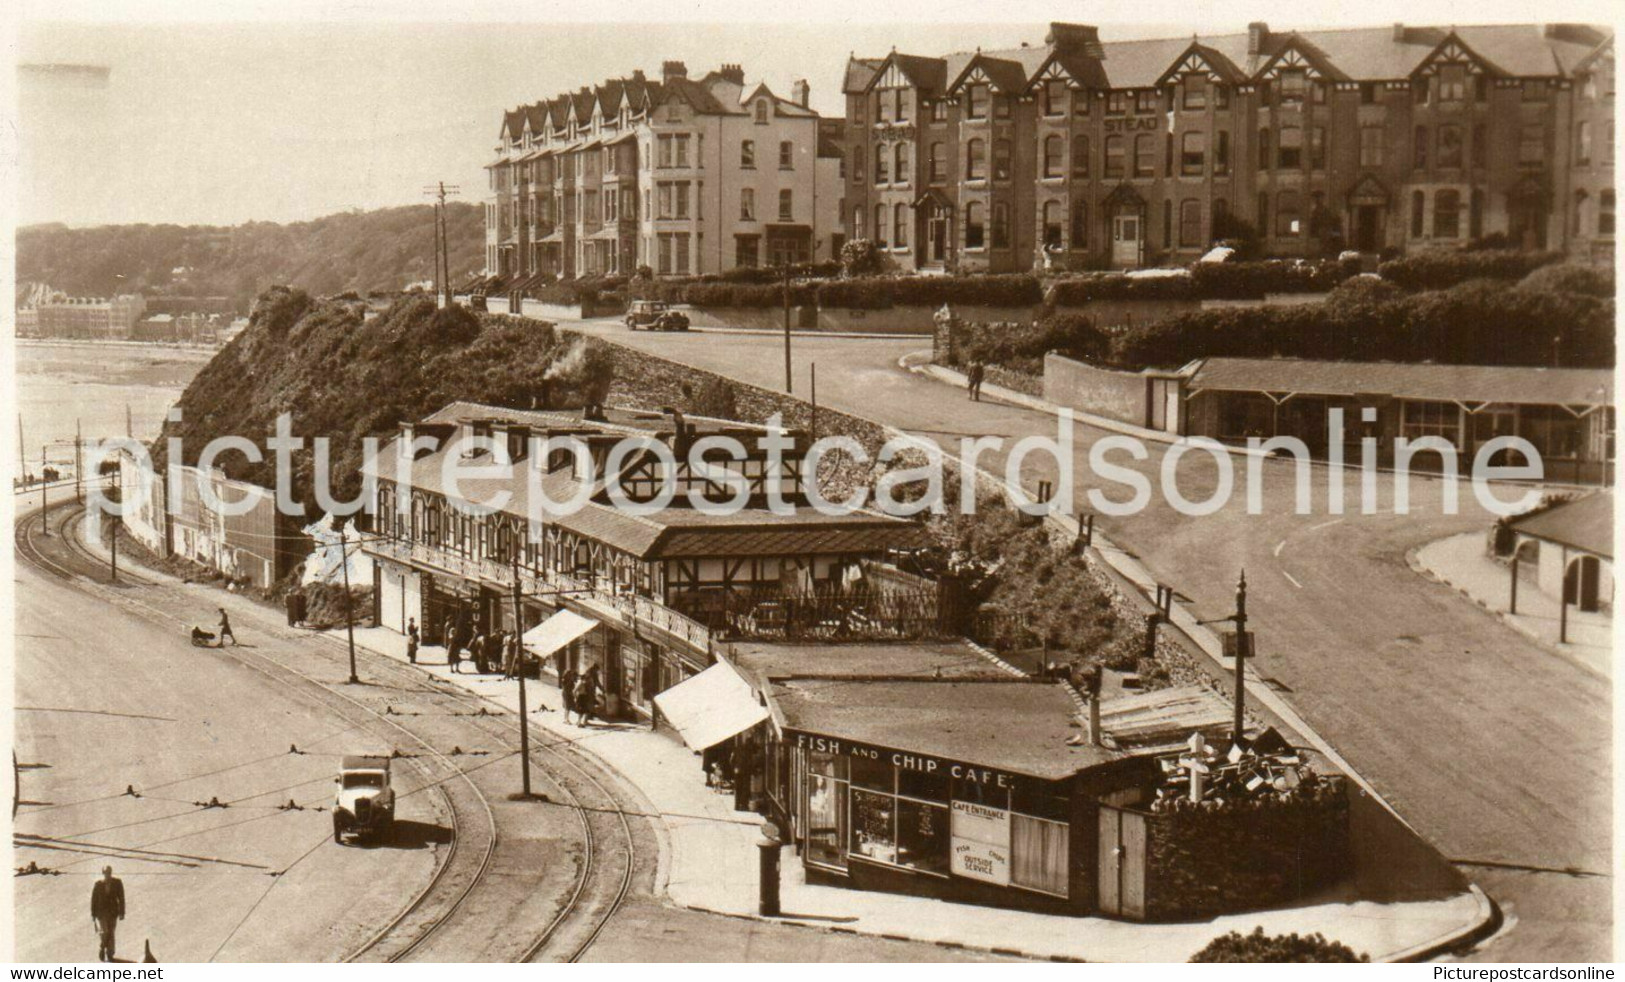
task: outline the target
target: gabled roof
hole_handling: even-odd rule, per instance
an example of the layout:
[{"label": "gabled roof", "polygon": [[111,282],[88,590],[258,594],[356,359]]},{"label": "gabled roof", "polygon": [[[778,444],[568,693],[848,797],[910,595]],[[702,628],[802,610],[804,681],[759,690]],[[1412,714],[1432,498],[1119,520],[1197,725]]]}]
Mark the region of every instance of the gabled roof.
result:
[{"label": "gabled roof", "polygon": [[995,92],[1004,95],[1020,94],[1026,90],[1027,74],[1021,62],[996,57],[983,53],[976,53],[952,79],[946,90],[950,94],[959,92],[969,81],[978,78],[985,78]]},{"label": "gabled roof", "polygon": [[569,98],[574,115],[578,123],[590,120],[594,103],[594,96],[589,88],[583,87],[576,92],[570,94]]},{"label": "gabled roof", "polygon": [[709,115],[724,115],[742,112],[736,107],[731,110],[722,104],[705,86],[683,77],[672,77],[663,83],[659,97],[654,104],[658,106],[667,104],[675,100],[679,100],[691,106],[697,112]]},{"label": "gabled roof", "polygon": [[552,126],[555,130],[562,130],[567,123],[570,104],[569,97],[561,95],[547,102],[549,118]]},{"label": "gabled roof", "polygon": [[544,132],[546,128],[548,111],[546,102],[540,102],[523,107],[531,133],[539,135]]},{"label": "gabled roof", "polygon": [[522,138],[524,121],[524,113],[522,109],[505,111],[501,133],[503,138],[516,141]]},{"label": "gabled roof", "polygon": [[1348,81],[1351,77],[1340,68],[1317,45],[1295,32],[1277,37],[1272,35],[1269,46],[1272,52],[1254,73],[1254,77],[1264,77],[1276,70],[1292,68],[1303,68],[1311,74],[1333,81]]},{"label": "gabled roof", "polygon": [[1107,87],[1107,76],[1100,60],[1076,49],[1068,47],[1054,50],[1034,71],[1028,84],[1029,89],[1048,77],[1063,77],[1081,87],[1097,89]]},{"label": "gabled roof", "polygon": [[1158,80],[1159,84],[1167,83],[1177,76],[1186,74],[1205,73],[1212,79],[1227,84],[1235,84],[1245,81],[1246,73],[1227,56],[1216,48],[1201,43],[1193,38],[1186,51],[1175,60]]},{"label": "gabled roof", "polygon": [[864,92],[868,87],[870,82],[877,74],[885,59],[861,59],[850,55],[842,83],[842,92],[849,95]]},{"label": "gabled roof", "polygon": [[899,72],[917,89],[927,95],[938,95],[944,91],[948,75],[946,60],[939,58],[905,54],[894,51],[882,60],[865,86],[865,90],[872,88],[884,77],[889,67],[895,65]]},{"label": "gabled roof", "polygon": [[1559,504],[1532,516],[1513,520],[1511,525],[1518,533],[1580,550],[1611,559],[1614,553],[1614,497],[1611,490],[1603,489],[1574,500]]},{"label": "gabled roof", "polygon": [[608,79],[604,84],[595,88],[595,97],[602,113],[605,118],[613,119],[618,115],[625,93],[625,83],[619,79]]}]

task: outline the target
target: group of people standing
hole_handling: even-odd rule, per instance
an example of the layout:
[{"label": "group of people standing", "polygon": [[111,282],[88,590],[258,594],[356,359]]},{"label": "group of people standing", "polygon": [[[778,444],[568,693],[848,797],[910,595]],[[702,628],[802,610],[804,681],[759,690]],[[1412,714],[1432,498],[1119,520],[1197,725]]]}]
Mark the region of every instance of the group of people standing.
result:
[{"label": "group of people standing", "polygon": [[[515,679],[525,669],[519,634],[498,629],[480,634],[471,624],[460,622],[456,615],[448,615],[444,623],[442,636],[447,652],[447,664],[452,673],[461,675],[464,661],[472,661],[477,673],[484,674],[500,670],[504,680]],[[604,690],[599,666],[591,665],[584,672],[565,664],[561,657],[558,669],[565,722],[585,726],[593,719],[603,719],[602,710]],[[422,635],[414,617],[409,619],[407,629],[407,655],[410,663],[416,664]]]},{"label": "group of people standing", "polygon": [[[460,674],[465,652],[479,674],[486,674],[500,670],[504,679],[516,678],[522,668],[520,637],[516,632],[505,632],[499,629],[479,634],[472,625],[459,623],[455,616],[447,616],[442,635],[447,651],[447,662],[451,672]],[[414,619],[408,624],[408,647],[409,659],[414,662],[419,640],[417,627]]]}]

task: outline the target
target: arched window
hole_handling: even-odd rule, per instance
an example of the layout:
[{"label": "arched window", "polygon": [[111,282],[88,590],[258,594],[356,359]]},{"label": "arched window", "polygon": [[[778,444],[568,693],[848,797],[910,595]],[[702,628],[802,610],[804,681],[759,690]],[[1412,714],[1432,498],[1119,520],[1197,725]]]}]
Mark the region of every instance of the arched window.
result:
[{"label": "arched window", "polygon": [[895,160],[894,175],[896,183],[909,183],[910,176],[909,143],[900,142],[895,147],[894,152]]},{"label": "arched window", "polygon": [[740,167],[747,169],[753,169],[755,165],[755,149],[753,140],[743,140],[741,144],[741,152]]},{"label": "arched window", "polygon": [[1299,192],[1292,190],[1285,190],[1278,193],[1276,208],[1276,227],[1278,236],[1287,237],[1297,237],[1302,232],[1300,212],[1301,205]]},{"label": "arched window", "polygon": [[1424,223],[1425,201],[1424,192],[1420,190],[1414,190],[1411,196],[1410,234],[1414,238],[1423,238],[1425,227]]},{"label": "arched window", "polygon": [[1079,134],[1073,137],[1072,146],[1072,173],[1075,178],[1088,178],[1090,171],[1090,148],[1089,137],[1083,134]]},{"label": "arched window", "polygon": [[1045,178],[1058,178],[1064,176],[1065,172],[1064,156],[1065,144],[1063,137],[1056,135],[1051,135],[1045,138],[1043,145],[1043,173]]},{"label": "arched window", "polygon": [[1104,176],[1108,179],[1122,179],[1125,175],[1125,142],[1123,137],[1119,135],[1109,135],[1105,141],[1105,153]]},{"label": "arched window", "polygon": [[889,183],[890,179],[889,169],[891,160],[891,156],[884,145],[876,146],[875,164],[875,184],[880,185]]},{"label": "arched window", "polygon": [[1460,233],[1459,221],[1460,203],[1460,193],[1450,188],[1436,192],[1434,202],[1433,229],[1434,238],[1457,238]]},{"label": "arched window", "polygon": [[907,248],[909,244],[909,232],[910,224],[907,204],[899,203],[894,206],[894,245],[899,248]]},{"label": "arched window", "polygon": [[883,204],[875,205],[875,244],[881,248],[889,248],[887,226],[889,207]]},{"label": "arched window", "polygon": [[1082,200],[1073,202],[1071,220],[1071,240],[1070,245],[1073,250],[1083,250],[1088,248],[1089,233],[1088,222],[1088,203]]},{"label": "arched window", "polygon": [[1061,251],[1064,247],[1064,209],[1060,203],[1052,200],[1044,202],[1042,209],[1042,239],[1045,250],[1054,252]]},{"label": "arched window", "polygon": [[1002,203],[995,203],[992,209],[992,246],[996,249],[1005,249],[1010,247],[1010,236],[1009,205]]},{"label": "arched window", "polygon": [[986,156],[986,145],[984,140],[980,138],[974,138],[966,143],[966,156],[965,179],[969,181],[981,180],[985,178]]},{"label": "arched window", "polygon": [[1135,139],[1134,177],[1153,177],[1155,170],[1156,142],[1154,135],[1145,133],[1140,133]]},{"label": "arched window", "polygon": [[1201,209],[1200,200],[1188,198],[1181,201],[1179,217],[1179,246],[1187,248],[1198,247],[1202,245]]},{"label": "arched window", "polygon": [[946,162],[944,144],[940,142],[934,142],[929,145],[928,154],[929,182],[934,183],[943,183],[946,179]]},{"label": "arched window", "polygon": [[965,208],[965,249],[981,249],[985,246],[984,209],[981,202],[970,202]]},{"label": "arched window", "polygon": [[993,176],[995,180],[1009,180],[1012,173],[1012,145],[1010,140],[997,138],[994,142],[993,153]]},{"label": "arched window", "polygon": [[852,177],[855,182],[866,181],[864,148],[860,145],[852,147],[851,156]]},{"label": "arched window", "polygon": [[866,211],[865,207],[860,205],[853,209],[853,224],[851,232],[854,239],[863,239],[865,236],[865,215]]}]

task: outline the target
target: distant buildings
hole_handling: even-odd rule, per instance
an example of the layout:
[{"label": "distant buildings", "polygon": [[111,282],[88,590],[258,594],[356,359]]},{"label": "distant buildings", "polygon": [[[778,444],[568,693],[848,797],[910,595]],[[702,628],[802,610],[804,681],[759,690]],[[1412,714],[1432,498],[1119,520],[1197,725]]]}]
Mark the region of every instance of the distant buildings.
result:
[{"label": "distant buildings", "polygon": [[35,307],[19,309],[17,317],[18,337],[99,340],[123,340],[130,337],[134,327],[146,311],[145,299],[138,293],[108,298],[69,298],[59,295],[45,300]]},{"label": "distant buildings", "polygon": [[727,65],[694,81],[681,61],[667,61],[657,82],[641,72],[504,113],[497,159],[488,165],[492,197],[487,206],[487,275],[503,278],[506,290],[531,277],[631,273],[646,264],[658,275],[687,275],[836,257],[843,241],[840,229],[841,160],[838,143],[808,105],[808,84],[798,81],[787,100],[763,85],[747,86],[740,65]]},{"label": "distant buildings", "polygon": [[874,240],[904,269],[1018,270],[1141,266],[1193,260],[1214,241],[1254,231],[1270,255],[1299,256],[1349,248],[1372,253],[1453,246],[1496,233],[1525,249],[1556,249],[1611,262],[1615,231],[1613,34],[1601,28],[1571,24],[1279,31],[1259,22],[1234,35],[1104,43],[1093,26],[1056,23],[1042,45],[935,56],[902,53],[849,61],[845,72],[847,168],[844,217],[848,237]]}]

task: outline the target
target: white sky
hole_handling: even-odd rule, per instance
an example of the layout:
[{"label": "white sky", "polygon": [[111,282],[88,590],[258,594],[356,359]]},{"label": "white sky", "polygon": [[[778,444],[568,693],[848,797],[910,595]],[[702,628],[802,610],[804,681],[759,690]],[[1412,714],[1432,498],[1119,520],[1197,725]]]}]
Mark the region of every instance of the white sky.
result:
[{"label": "white sky", "polygon": [[[848,53],[881,56],[893,47],[924,54],[1042,42],[1048,19],[1099,23],[1106,39],[1244,30],[1248,20],[1264,19],[1278,29],[1353,24],[1569,20],[1605,21],[1613,17],[1603,5],[1477,3],[1328,4],[1267,2],[1202,6],[1165,0],[1137,0],[1132,4],[912,2],[874,3],[831,0],[773,11],[797,23],[740,23],[740,17],[764,18],[768,5],[620,2],[602,13],[623,23],[547,23],[553,10],[578,21],[595,16],[585,4],[351,2],[339,7],[306,0],[210,4],[207,8],[149,0],[23,0],[13,53],[17,63],[72,63],[110,67],[109,83],[100,89],[23,74],[18,79],[16,219],[21,224],[56,221],[79,225],[121,222],[234,223],[250,220],[290,221],[346,210],[418,202],[423,184],[442,179],[462,185],[464,200],[479,200],[502,109],[642,68],[655,77],[664,58],[683,59],[695,77],[725,62],[742,62],[749,80],[763,79],[783,95],[798,76],[810,80],[814,109],[840,113],[839,83]],[[216,24],[185,23],[204,9]]]}]

